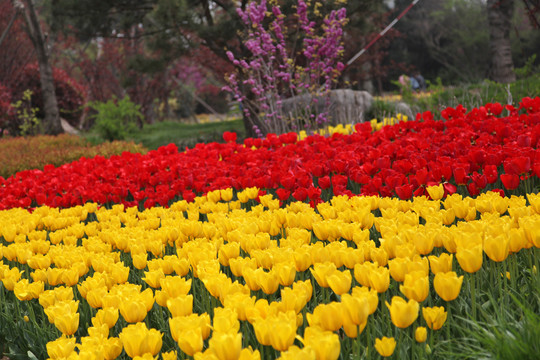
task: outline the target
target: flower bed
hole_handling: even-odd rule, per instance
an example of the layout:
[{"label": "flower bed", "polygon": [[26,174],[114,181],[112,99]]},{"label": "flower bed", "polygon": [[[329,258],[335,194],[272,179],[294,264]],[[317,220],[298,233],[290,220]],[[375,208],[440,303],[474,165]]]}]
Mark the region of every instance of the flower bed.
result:
[{"label": "flower bed", "polygon": [[102,157],[86,158],[58,167],[47,166],[42,170],[21,172],[7,179],[0,178],[0,209],[45,205],[59,207],[80,205],[90,201],[102,204],[121,203],[125,205],[151,207],[156,204],[167,206],[180,199],[190,200],[214,189],[232,188],[239,190],[255,186],[264,191],[279,192],[280,201],[310,199],[315,204],[336,195],[363,195],[398,196],[403,199],[425,194],[425,185],[444,183],[447,195],[455,192],[458,186],[464,187],[462,193],[477,196],[482,190],[501,189],[508,195],[520,187],[525,192],[532,191],[540,174],[540,158],[536,155],[540,132],[540,98],[525,98],[510,116],[501,116],[503,109],[500,104],[490,104],[468,112],[460,106],[442,111],[446,121],[434,121],[429,113],[420,114],[417,121],[400,122],[373,132],[369,123],[355,125],[356,132],[350,135],[335,134],[330,137],[314,135],[299,141],[295,132],[278,136],[270,134],[266,139],[246,139],[243,144],[236,144],[234,133],[226,133],[227,143],[198,144],[195,148],[180,153],[173,144],[149,152],[145,155],[128,153],[106,159]]},{"label": "flower bed", "polygon": [[43,169],[45,165],[51,164],[58,166],[73,161],[77,160],[83,156],[92,157],[99,155],[106,157],[114,155],[119,155],[123,152],[144,153],[148,150],[140,145],[130,142],[116,141],[108,143],[92,146],[83,138],[73,135],[64,134],[57,136],[43,136],[8,138],[0,138],[0,176],[6,178],[19,172],[31,169]]},{"label": "flower bed", "polygon": [[[132,357],[161,353],[163,358],[176,358],[175,354],[217,359],[298,358],[336,359],[338,355],[368,354],[374,346],[382,353],[378,339],[383,336],[400,338],[398,353],[402,357],[410,351],[420,355],[437,348],[439,342],[451,341],[457,330],[443,332],[440,327],[463,326],[465,316],[477,321],[477,313],[490,297],[509,304],[508,289],[537,287],[538,277],[532,270],[531,258],[538,267],[540,216],[540,196],[521,197],[505,198],[491,191],[475,199],[452,195],[441,201],[416,196],[413,201],[374,197],[336,197],[313,208],[299,201],[282,208],[271,195],[261,196],[256,204],[257,189],[247,189],[237,195],[244,200],[231,200],[232,190],[215,191],[190,203],[181,200],[167,209],[156,207],[142,211],[120,205],[97,209],[94,203],[61,210],[41,206],[32,212],[18,208],[0,212],[3,264],[0,268],[2,314],[11,318],[0,328],[3,336],[16,343],[19,332],[31,334],[23,338],[38,358],[45,358],[45,349],[51,359],[76,358],[73,352],[97,354],[97,358],[113,359],[122,354]],[[421,343],[429,338],[429,347],[418,345],[411,331],[419,332]],[[435,196],[437,189],[427,188]]]},{"label": "flower bed", "polygon": [[444,110],[445,121],[434,121],[428,114],[372,132],[371,124],[357,125],[353,134],[315,135],[299,140],[295,133],[235,143],[235,134],[224,133],[226,144],[201,144],[181,154],[171,145],[145,155],[124,153],[120,157],[83,159],[66,165],[22,172],[1,182],[2,209],[0,213],[0,344],[8,344],[9,355],[56,359],[175,358],[216,359],[326,359],[349,358],[354,354],[371,360],[383,356],[418,359],[459,357],[461,351],[478,357],[502,354],[497,346],[517,357],[539,353],[536,339],[539,334],[540,197],[537,193],[539,160],[536,156],[540,130],[540,98],[523,100],[510,116],[499,117],[503,108],[493,103],[467,112],[460,108]]}]

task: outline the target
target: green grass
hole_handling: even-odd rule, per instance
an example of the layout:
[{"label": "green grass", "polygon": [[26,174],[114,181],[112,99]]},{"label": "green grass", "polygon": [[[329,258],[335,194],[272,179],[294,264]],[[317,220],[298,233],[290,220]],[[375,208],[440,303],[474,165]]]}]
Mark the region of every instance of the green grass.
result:
[{"label": "green grass", "polygon": [[[455,107],[460,104],[469,109],[481,106],[491,102],[498,102],[504,105],[510,103],[517,105],[521,99],[528,96],[532,97],[540,95],[540,72],[524,77],[509,85],[497,83],[487,80],[480,83],[468,84],[463,84],[459,86],[443,86],[440,82],[437,84],[431,84],[427,90],[434,93],[428,97],[415,97],[409,92],[404,92],[402,101],[408,104],[414,114],[430,110],[436,119],[440,118],[440,114],[443,109],[447,107]],[[380,120],[385,117],[395,116],[396,110],[395,103],[381,100],[376,100],[372,108],[368,114],[368,119],[375,118]]]},{"label": "green grass", "polygon": [[174,143],[181,149],[188,147],[192,147],[201,142],[214,142],[212,141],[223,142],[222,135],[224,131],[233,131],[237,133],[239,138],[245,137],[245,132],[243,123],[241,119],[231,121],[213,122],[198,124],[189,124],[171,121],[167,121],[150,124],[146,124],[143,129],[131,134],[129,139],[139,143],[149,149],[155,149],[163,145]]},{"label": "green grass", "polygon": [[[466,84],[459,86],[446,87],[441,84],[431,85],[429,90],[434,92],[432,96],[416,98],[409,94],[403,94],[403,101],[410,105],[413,115],[427,110],[431,111],[436,119],[441,119],[440,112],[447,107],[456,107],[459,103],[468,109],[484,105],[489,102],[498,102],[504,104],[511,102],[516,105],[524,96],[537,96],[540,92],[540,73],[534,73],[509,85],[495,83],[488,80],[475,84]],[[222,134],[226,131],[233,131],[237,133],[239,141],[246,137],[243,121],[239,118],[238,120],[192,124],[172,120],[143,125],[144,128],[128,135],[127,140],[141,144],[148,149],[156,149],[161,146],[173,143],[181,149],[194,147],[197,143],[222,142]],[[377,118],[381,120],[385,117],[396,116],[396,108],[394,103],[381,100],[376,100],[367,115],[367,119]],[[93,143],[105,142],[94,132],[90,132],[85,136]]]},{"label": "green grass", "polygon": [[[179,149],[192,148],[198,143],[219,142],[223,142],[222,134],[226,131],[232,131],[238,133],[238,139],[245,139],[245,131],[243,121],[239,119],[217,122],[212,122],[193,124],[170,120],[151,124],[145,124],[143,128],[134,132],[129,133],[126,140],[134,142],[142,145],[149,150],[154,150],[161,146],[167,145],[173,143],[177,145]],[[99,144],[107,141],[102,138],[94,131],[90,131],[83,136],[93,144]]]}]

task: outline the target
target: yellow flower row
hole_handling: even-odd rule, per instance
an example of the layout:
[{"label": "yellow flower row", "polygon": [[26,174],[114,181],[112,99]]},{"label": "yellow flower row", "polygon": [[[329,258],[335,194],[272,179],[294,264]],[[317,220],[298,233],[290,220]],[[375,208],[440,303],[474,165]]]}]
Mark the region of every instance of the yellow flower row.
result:
[{"label": "yellow flower row", "polygon": [[[329,126],[323,129],[314,132],[317,134],[324,136],[330,136],[334,134],[350,135],[355,132],[354,124],[338,124],[335,126]],[[388,125],[392,125],[396,124],[400,122],[404,122],[408,121],[408,116],[399,113],[395,116],[389,117],[385,117],[381,120],[375,119],[371,119],[370,123],[374,131],[379,130],[384,126]],[[302,140],[306,138],[309,134],[304,130],[299,131],[299,139]]]},{"label": "yellow flower row", "polygon": [[[405,329],[416,322],[421,308],[426,327],[437,331],[445,323],[447,315],[444,307],[429,307],[424,304],[432,287],[440,298],[448,302],[459,297],[463,280],[453,269],[454,257],[465,272],[474,273],[482,267],[484,253],[495,262],[504,261],[510,253],[540,245],[540,196],[502,198],[497,193],[486,193],[475,199],[450,196],[443,201],[417,197],[410,201],[373,197],[336,197],[314,209],[304,203],[292,203],[284,208],[270,195],[260,196],[260,204],[252,203],[259,190],[249,189],[237,194],[235,201],[231,189],[213,192],[190,203],[181,201],[168,208],[152,208],[141,212],[118,205],[108,209],[91,204],[63,210],[41,207],[32,212],[15,209],[0,212],[0,234],[4,241],[0,248],[0,279],[5,289],[12,291],[19,301],[38,301],[50,323],[67,337],[79,332],[82,309],[94,308],[91,323],[77,343],[73,337],[59,339],[48,344],[47,349],[50,359],[77,358],[86,351],[98,351],[104,359],[115,359],[123,350],[131,357],[154,356],[162,350],[163,329],[148,329],[144,322],[149,313],[167,313],[170,335],[184,353],[199,359],[260,358],[259,350],[242,349],[241,321],[252,326],[258,344],[272,346],[285,359],[298,358],[336,359],[340,351],[340,340],[336,333],[341,328],[351,339],[358,336],[379,307],[379,294],[386,293],[393,278],[404,298],[395,295],[387,305],[393,325]],[[339,301],[326,301],[306,307],[313,297],[314,286],[327,294],[332,291]],[[112,330],[121,315],[125,325],[116,337]],[[374,346],[382,354],[389,351],[388,341]],[[205,311],[194,312],[194,304],[208,303]],[[201,293],[203,289],[219,302],[213,303]],[[416,340],[426,338],[419,326]],[[293,344],[301,338],[302,349]],[[202,351],[207,338],[209,347]],[[267,295],[257,297],[259,291]]]}]

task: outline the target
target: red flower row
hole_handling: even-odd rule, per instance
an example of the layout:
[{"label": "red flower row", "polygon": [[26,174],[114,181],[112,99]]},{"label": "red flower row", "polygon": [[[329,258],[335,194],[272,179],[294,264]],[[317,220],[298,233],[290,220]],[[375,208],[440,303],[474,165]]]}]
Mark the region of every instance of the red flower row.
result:
[{"label": "red flower row", "polygon": [[417,115],[416,121],[403,122],[372,133],[371,124],[356,124],[356,132],[350,135],[335,134],[330,137],[314,135],[299,141],[296,134],[270,135],[264,139],[246,139],[243,144],[237,144],[235,133],[224,133],[225,143],[200,144],[181,153],[173,143],[145,155],[128,153],[106,159],[99,156],[89,159],[84,158],[56,168],[50,164],[42,170],[23,171],[7,179],[0,178],[0,209],[41,205],[67,207],[91,201],[99,203],[123,203],[129,206],[143,204],[147,207],[157,204],[164,206],[179,198],[190,201],[196,196],[212,190],[230,187],[241,189],[255,186],[259,188],[274,191],[282,201],[289,199],[319,201],[322,192],[335,195],[344,194],[363,194],[399,197],[405,199],[424,193],[425,185],[444,183],[447,192],[453,192],[458,185],[466,186],[470,195],[476,195],[484,189],[496,187],[501,182],[508,191],[517,188],[523,179],[540,176],[540,97],[523,99],[518,108],[507,106],[508,116],[499,117],[505,109],[499,104],[490,104],[467,112],[462,106],[446,109],[442,113],[445,120],[434,120],[430,112]]}]

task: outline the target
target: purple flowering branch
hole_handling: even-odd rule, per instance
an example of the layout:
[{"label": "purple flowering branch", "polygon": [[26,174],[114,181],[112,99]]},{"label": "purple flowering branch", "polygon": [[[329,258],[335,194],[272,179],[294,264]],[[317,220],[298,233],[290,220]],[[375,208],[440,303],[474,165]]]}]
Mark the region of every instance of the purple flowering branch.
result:
[{"label": "purple flowering branch", "polygon": [[[229,84],[225,89],[232,93],[236,101],[240,102],[245,115],[251,120],[256,132],[262,136],[269,133],[281,133],[300,130],[301,126],[309,130],[317,129],[327,121],[326,117],[330,103],[328,93],[335,85],[344,67],[340,60],[344,51],[342,43],[343,29],[347,21],[345,8],[332,11],[322,19],[322,24],[318,27],[316,21],[310,19],[310,10],[305,0],[298,0],[295,16],[296,35],[301,38],[301,47],[299,51],[291,50],[286,35],[290,32],[285,23],[286,16],[282,13],[279,5],[270,5],[264,0],[258,2],[252,1],[246,6],[246,10],[237,9],[238,14],[246,26],[244,46],[248,49],[251,55],[245,59],[238,59],[229,51],[227,55],[236,68],[235,72],[226,76]],[[296,104],[285,99],[299,96],[307,100]],[[306,65],[302,67],[295,61],[304,57]]]}]

